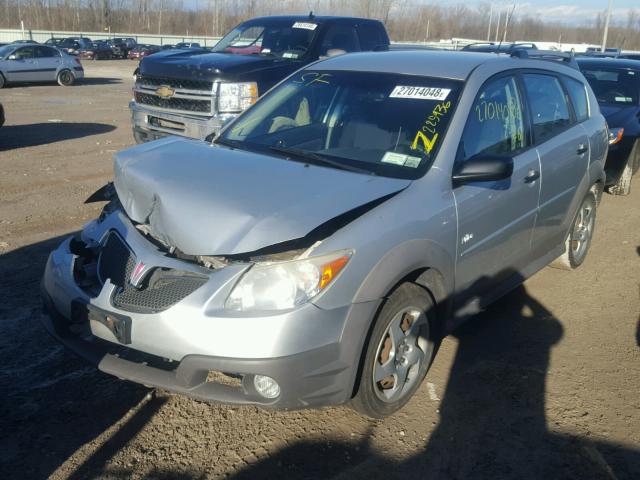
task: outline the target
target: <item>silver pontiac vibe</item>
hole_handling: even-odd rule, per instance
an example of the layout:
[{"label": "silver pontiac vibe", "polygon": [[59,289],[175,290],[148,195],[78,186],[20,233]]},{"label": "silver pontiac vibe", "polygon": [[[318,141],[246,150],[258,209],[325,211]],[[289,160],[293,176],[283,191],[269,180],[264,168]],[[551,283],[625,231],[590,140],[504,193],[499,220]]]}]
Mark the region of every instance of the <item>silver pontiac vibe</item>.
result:
[{"label": "silver pontiac vibe", "polygon": [[397,51],[342,55],[312,64],[286,79],[225,128],[213,144],[171,137],[135,147],[115,155],[115,179],[88,200],[107,202],[100,216],[50,254],[43,281],[46,328],[64,344],[114,376],[212,401],[254,404],[286,409],[346,403],[372,418],[391,414],[407,402],[425,377],[440,340],[454,327],[554,260],[571,269],[584,262],[592,236],[607,150],[607,128],[592,92],[571,59],[453,52]]}]

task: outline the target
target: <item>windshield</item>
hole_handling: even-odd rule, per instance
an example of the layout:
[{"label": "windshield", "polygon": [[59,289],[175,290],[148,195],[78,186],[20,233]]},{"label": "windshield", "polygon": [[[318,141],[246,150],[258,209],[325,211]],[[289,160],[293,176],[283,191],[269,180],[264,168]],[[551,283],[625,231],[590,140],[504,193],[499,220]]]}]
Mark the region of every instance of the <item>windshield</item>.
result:
[{"label": "windshield", "polygon": [[240,25],[224,36],[212,50],[213,52],[222,53],[249,54],[267,54],[285,58],[295,59],[303,57],[307,53],[319,25],[312,21],[304,22],[292,20],[266,21],[260,23],[250,22]]},{"label": "windshield", "polygon": [[638,105],[639,101],[640,85],[640,70],[636,70],[605,67],[581,67],[581,70],[591,87],[599,103],[607,103],[623,105]]},{"label": "windshield", "polygon": [[13,45],[8,45],[0,47],[0,58],[4,58],[12,53],[17,47],[15,44]]},{"label": "windshield", "polygon": [[390,74],[355,72],[312,71],[306,70],[295,74],[249,109],[226,129],[216,142],[236,148],[259,151],[291,160],[327,164],[352,170],[361,170],[379,175],[410,179],[418,178],[426,172],[441,143],[454,109],[460,88],[460,82],[431,78]]}]

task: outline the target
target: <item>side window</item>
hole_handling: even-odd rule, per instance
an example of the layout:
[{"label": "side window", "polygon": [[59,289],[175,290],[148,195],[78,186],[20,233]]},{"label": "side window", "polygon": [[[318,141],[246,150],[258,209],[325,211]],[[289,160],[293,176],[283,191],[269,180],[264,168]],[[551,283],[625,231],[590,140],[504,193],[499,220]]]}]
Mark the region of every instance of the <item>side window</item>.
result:
[{"label": "side window", "polygon": [[377,25],[373,24],[362,24],[357,27],[357,31],[360,43],[361,49],[364,51],[372,51],[377,47],[382,45],[386,43],[381,33],[380,29]]},{"label": "side window", "polygon": [[559,81],[556,77],[542,74],[525,74],[523,77],[526,92],[531,110],[533,131],[536,142],[543,142],[551,138],[571,125],[571,120],[565,94]]},{"label": "side window", "polygon": [[489,81],[482,87],[473,105],[462,136],[461,151],[461,157],[463,161],[479,154],[509,154],[526,146],[526,138],[520,97],[515,79],[510,76]]},{"label": "side window", "polygon": [[40,46],[41,47],[36,47],[36,56],[39,58],[46,58],[57,57],[58,55],[57,51],[53,49],[48,47]]},{"label": "side window", "polygon": [[32,47],[25,47],[17,50],[14,53],[17,59],[23,60],[24,59],[30,59],[34,58],[34,48]]},{"label": "side window", "polygon": [[563,77],[563,81],[568,92],[576,115],[577,121],[580,122],[587,120],[589,117],[589,110],[587,96],[584,83],[567,77]]},{"label": "side window", "polygon": [[325,33],[321,46],[320,53],[321,56],[330,56],[338,54],[359,51],[360,47],[355,30],[352,26],[335,24],[329,27],[329,28]]}]

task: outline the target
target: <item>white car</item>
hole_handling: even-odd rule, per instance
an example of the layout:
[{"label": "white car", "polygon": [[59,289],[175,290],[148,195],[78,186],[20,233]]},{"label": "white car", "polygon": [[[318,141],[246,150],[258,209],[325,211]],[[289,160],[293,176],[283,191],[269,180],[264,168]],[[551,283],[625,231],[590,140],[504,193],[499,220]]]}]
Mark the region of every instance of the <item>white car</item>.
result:
[{"label": "white car", "polygon": [[84,71],[79,59],[68,54],[54,47],[34,43],[32,44],[12,44],[0,47],[0,89],[8,83],[37,82],[57,82],[63,86],[68,86],[84,76]]}]

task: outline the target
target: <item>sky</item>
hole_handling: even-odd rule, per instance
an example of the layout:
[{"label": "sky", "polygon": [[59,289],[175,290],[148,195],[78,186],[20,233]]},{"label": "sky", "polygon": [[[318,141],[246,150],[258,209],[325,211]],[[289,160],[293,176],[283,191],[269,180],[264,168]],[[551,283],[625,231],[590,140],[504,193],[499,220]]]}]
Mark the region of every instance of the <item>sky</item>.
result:
[{"label": "sky", "polygon": [[[527,14],[533,16],[539,16],[541,20],[558,21],[568,23],[585,23],[593,21],[598,13],[606,11],[609,0],[532,0],[530,1],[514,1],[517,5],[516,10],[516,14]],[[621,23],[625,22],[629,11],[634,8],[640,13],[640,0],[613,0],[612,21]],[[511,5],[513,1],[503,1],[493,1],[494,5],[505,4]],[[479,1],[476,3],[483,3]]]}]

